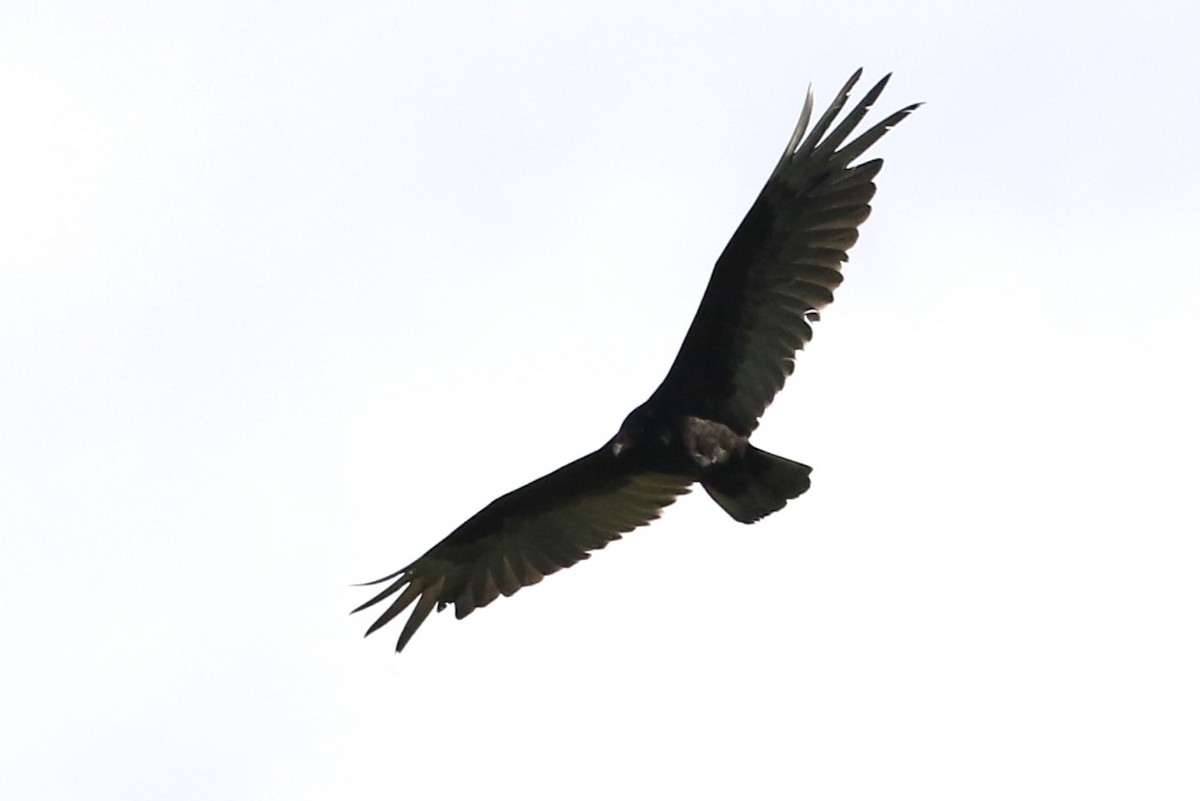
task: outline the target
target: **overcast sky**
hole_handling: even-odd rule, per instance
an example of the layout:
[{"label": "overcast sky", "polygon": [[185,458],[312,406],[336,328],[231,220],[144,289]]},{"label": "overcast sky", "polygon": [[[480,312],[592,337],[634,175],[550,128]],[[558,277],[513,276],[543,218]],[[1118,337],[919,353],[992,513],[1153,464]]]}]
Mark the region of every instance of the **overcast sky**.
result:
[{"label": "overcast sky", "polygon": [[[1200,793],[1200,423],[1200,200],[1199,6],[1194,3],[608,3],[240,3],[18,3],[0,13],[0,689],[0,796],[13,799],[682,798],[1196,798]],[[754,441],[815,467],[811,492],[751,529],[732,522],[701,492],[582,564],[460,621],[434,615],[401,657],[392,653],[398,626],[362,640],[369,617],[346,615],[369,591],[351,587],[408,563],[491,499],[601,445],[666,373],[719,253],[777,160],[811,81],[820,108],[860,64],[866,84],[895,71],[872,119],[915,100],[927,103],[873,148],[888,161],[842,287]]]}]

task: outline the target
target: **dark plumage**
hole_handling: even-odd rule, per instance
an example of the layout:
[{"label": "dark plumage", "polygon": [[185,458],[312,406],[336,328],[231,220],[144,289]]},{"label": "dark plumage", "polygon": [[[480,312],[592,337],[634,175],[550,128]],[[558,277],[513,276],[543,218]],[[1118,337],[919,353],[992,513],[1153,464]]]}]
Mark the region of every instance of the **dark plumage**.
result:
[{"label": "dark plumage", "polygon": [[779,509],[809,488],[810,467],[757,449],[748,441],[761,415],[793,370],[795,353],[813,336],[811,326],[842,280],[841,267],[869,211],[882,159],[849,165],[917,106],[912,104],[892,114],[849,143],[843,144],[881,93],[889,78],[879,81],[836,127],[830,130],[862,70],[857,71],[805,138],[812,111],[811,90],[798,123],[775,170],[718,260],[698,310],[667,377],[648,400],[628,415],[615,436],[598,450],[493,501],[413,563],[373,583],[392,582],[355,612],[399,594],[367,631],[368,635],[416,603],[396,643],[401,651],[431,611],[453,603],[457,618],[575,563],[630,530],[650,522],[697,481],[734,520],[749,524]]}]

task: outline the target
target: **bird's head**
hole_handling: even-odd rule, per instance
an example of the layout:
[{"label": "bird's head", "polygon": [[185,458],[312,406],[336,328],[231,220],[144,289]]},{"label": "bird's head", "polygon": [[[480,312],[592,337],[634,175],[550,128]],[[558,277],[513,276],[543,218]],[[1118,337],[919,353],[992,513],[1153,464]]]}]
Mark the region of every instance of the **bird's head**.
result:
[{"label": "bird's head", "polygon": [[648,402],[633,410],[624,420],[618,432],[612,441],[612,452],[614,456],[620,456],[624,453],[630,452],[645,444],[652,435],[655,429],[655,413],[650,407]]},{"label": "bird's head", "polygon": [[644,431],[644,420],[643,407],[639,407],[627,415],[612,441],[612,454],[618,457],[636,447],[643,437]]}]

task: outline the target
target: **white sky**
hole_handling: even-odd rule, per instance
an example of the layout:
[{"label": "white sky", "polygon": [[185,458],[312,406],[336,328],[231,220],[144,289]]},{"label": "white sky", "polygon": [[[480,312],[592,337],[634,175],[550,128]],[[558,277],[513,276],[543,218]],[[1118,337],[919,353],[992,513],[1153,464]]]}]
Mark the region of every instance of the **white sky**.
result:
[{"label": "white sky", "polygon": [[[1200,557],[1198,389],[1200,14],[1196,3],[915,3],[605,4],[602,10],[563,3],[238,3],[17,3],[0,14],[0,536],[0,797],[15,799],[651,798],[1194,798],[1200,795]],[[665,374],[720,250],[775,163],[811,80],[821,107],[859,64],[868,83],[896,71],[875,116],[919,99],[928,103],[875,147],[888,163],[845,283],[755,442],[816,467],[811,492],[753,529],[734,524],[700,492],[587,562],[466,619],[434,615],[400,658],[392,628],[362,641],[370,617],[346,615],[368,592],[348,586],[406,564],[492,498],[600,445]]]}]

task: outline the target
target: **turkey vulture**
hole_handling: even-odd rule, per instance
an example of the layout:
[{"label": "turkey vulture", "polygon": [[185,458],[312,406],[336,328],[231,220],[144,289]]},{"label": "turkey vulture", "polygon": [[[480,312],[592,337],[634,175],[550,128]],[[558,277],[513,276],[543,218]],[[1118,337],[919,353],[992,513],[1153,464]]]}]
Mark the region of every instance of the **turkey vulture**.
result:
[{"label": "turkey vulture", "polygon": [[890,75],[878,82],[835,128],[830,129],[863,70],[855,73],[805,138],[813,107],[811,90],[781,159],[716,264],[700,306],[666,378],[645,403],[630,412],[613,438],[594,452],[493,501],[407,567],[369,584],[392,582],[355,612],[397,595],[367,631],[368,636],[415,603],[395,648],[400,652],[433,609],[453,604],[457,619],[575,563],[634,528],[649,523],[696,482],[737,522],[752,524],[808,490],[810,467],[758,449],[748,441],[762,414],[793,370],[795,353],[812,337],[811,326],[842,280],[841,267],[868,213],[882,159],[850,164],[920,104],[904,107],[843,146],[884,88]]}]

